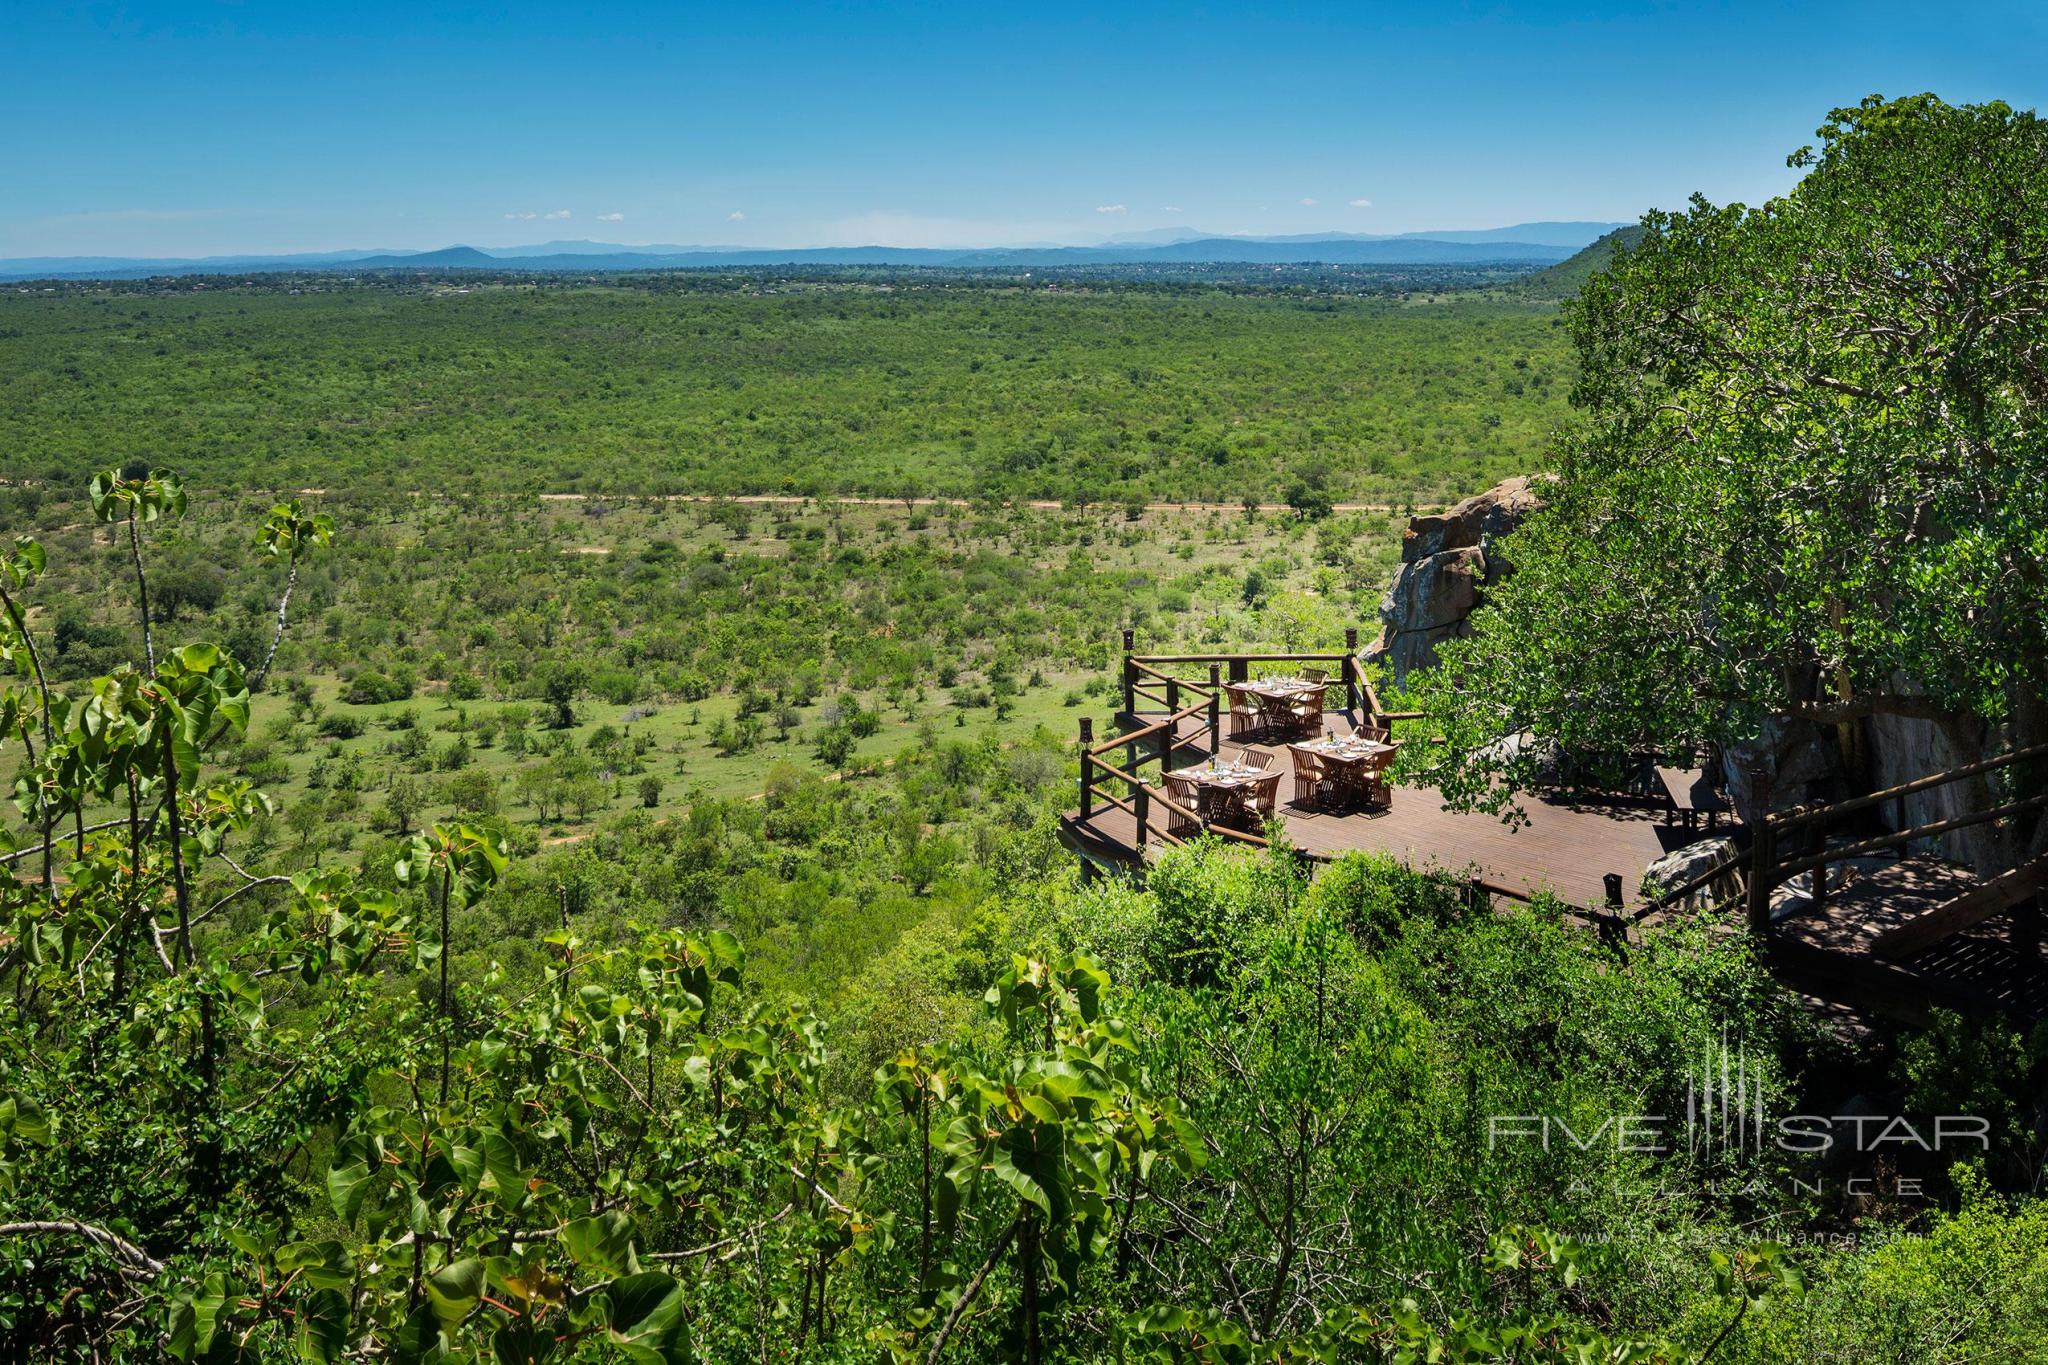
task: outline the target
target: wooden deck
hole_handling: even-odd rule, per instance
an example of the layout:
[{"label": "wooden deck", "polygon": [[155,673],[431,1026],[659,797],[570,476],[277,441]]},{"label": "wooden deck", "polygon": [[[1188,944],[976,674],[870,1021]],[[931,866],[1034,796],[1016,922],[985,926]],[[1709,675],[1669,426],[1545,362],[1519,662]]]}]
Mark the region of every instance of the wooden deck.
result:
[{"label": "wooden deck", "polygon": [[1880,937],[1947,904],[1977,885],[1977,879],[1962,869],[1930,859],[1886,860],[1837,872],[1842,884],[1831,889],[1824,905],[1815,907],[1803,893],[1785,897],[1772,931],[1789,940],[1818,949],[1859,954],[1872,953]]},{"label": "wooden deck", "polygon": [[1867,859],[1840,869],[1824,904],[1816,907],[1804,891],[1780,895],[1765,946],[1766,960],[1793,979],[1815,983],[1823,993],[1922,1023],[1935,1006],[1975,1013],[1998,1011],[2023,1019],[2038,1019],[2048,1012],[2048,973],[2044,973],[2038,918],[2032,899],[2043,872],[2039,863],[1987,882],[1962,868],[1928,857],[1883,860]]},{"label": "wooden deck", "polygon": [[[1625,904],[1634,904],[1643,871],[1651,861],[1702,836],[1666,823],[1665,813],[1647,804],[1599,804],[1527,797],[1522,802],[1530,823],[1513,830],[1492,816],[1445,811],[1439,794],[1432,788],[1396,787],[1390,810],[1342,812],[1301,807],[1293,802],[1293,779],[1285,740],[1252,733],[1225,745],[1269,752],[1282,776],[1279,814],[1295,847],[1323,861],[1357,849],[1387,852],[1417,867],[1434,867],[1482,879],[1529,895],[1548,891],[1572,906],[1599,907],[1605,903],[1604,874],[1620,874]],[[1101,805],[1084,821],[1076,810],[1062,817],[1068,843],[1095,861],[1128,865],[1140,861],[1134,816],[1114,806]],[[1325,714],[1325,727],[1344,735],[1354,728],[1354,720],[1342,711]],[[1174,763],[1192,763],[1207,755],[1206,746],[1176,748]]]}]

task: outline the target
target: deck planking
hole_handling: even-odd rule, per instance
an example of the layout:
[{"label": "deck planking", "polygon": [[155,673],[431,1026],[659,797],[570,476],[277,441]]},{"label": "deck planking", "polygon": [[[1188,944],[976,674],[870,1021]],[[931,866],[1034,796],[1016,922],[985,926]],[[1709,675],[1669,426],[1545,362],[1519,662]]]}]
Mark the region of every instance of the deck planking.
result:
[{"label": "deck planking", "polygon": [[[1282,773],[1279,815],[1294,846],[1322,861],[1356,850],[1383,851],[1419,868],[1438,868],[1464,876],[1475,876],[1528,895],[1549,892],[1572,906],[1597,907],[1605,903],[1604,874],[1620,874],[1625,904],[1635,904],[1643,871],[1653,860],[1702,836],[1669,825],[1656,807],[1530,795],[1520,801],[1529,822],[1513,829],[1490,815],[1445,810],[1440,792],[1430,787],[1396,787],[1391,808],[1383,811],[1325,811],[1296,805],[1286,739],[1252,734],[1225,744],[1269,753]],[[1071,810],[1064,818],[1071,837],[1097,857],[1128,863],[1138,860],[1135,817],[1115,806],[1098,805],[1087,821]],[[1326,728],[1342,736],[1356,727],[1344,712],[1330,712],[1324,718]],[[1193,763],[1206,756],[1206,747],[1183,746],[1176,749],[1174,764]]]},{"label": "deck planking", "polygon": [[1977,886],[1979,880],[1965,870],[1929,859],[1916,858],[1863,865],[1847,872],[1838,864],[1829,871],[1841,883],[1831,888],[1824,903],[1816,908],[1806,896],[1798,896],[1772,927],[1775,933],[1814,948],[1862,955],[1872,953],[1879,937],[1943,906]]}]

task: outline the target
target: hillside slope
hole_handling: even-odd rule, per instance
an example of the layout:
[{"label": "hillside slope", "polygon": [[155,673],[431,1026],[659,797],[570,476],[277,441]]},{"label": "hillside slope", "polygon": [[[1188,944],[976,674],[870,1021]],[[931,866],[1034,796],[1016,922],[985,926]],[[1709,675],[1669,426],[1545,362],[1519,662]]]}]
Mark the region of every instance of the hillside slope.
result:
[{"label": "hillside slope", "polygon": [[1512,286],[1515,292],[1541,298],[1564,298],[1576,295],[1590,276],[1607,265],[1617,250],[1633,247],[1642,239],[1643,229],[1637,224],[1608,233],[1567,259],[1532,274]]}]

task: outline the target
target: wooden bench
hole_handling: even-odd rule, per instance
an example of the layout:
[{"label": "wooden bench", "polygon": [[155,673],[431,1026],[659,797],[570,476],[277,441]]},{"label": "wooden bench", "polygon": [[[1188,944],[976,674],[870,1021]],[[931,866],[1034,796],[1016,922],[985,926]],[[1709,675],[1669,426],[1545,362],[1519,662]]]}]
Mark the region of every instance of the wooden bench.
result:
[{"label": "wooden bench", "polygon": [[1705,815],[1705,826],[1708,831],[1714,830],[1721,815],[1730,810],[1704,770],[1682,769],[1658,766],[1656,772],[1669,803],[1665,818],[1666,825],[1680,825],[1688,831],[1699,830],[1701,816]]}]

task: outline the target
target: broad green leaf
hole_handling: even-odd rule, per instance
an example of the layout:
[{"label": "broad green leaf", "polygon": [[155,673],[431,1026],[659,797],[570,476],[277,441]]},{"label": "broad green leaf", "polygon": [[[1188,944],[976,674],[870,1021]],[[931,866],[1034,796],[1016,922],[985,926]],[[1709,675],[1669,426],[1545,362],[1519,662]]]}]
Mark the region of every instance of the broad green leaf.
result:
[{"label": "broad green leaf", "polygon": [[482,1259],[468,1258],[449,1265],[426,1279],[426,1291],[438,1318],[450,1328],[460,1322],[476,1307],[483,1290],[485,1274]]},{"label": "broad green leaf", "polygon": [[615,1277],[633,1274],[638,1268],[632,1244],[634,1229],[632,1220],[621,1212],[611,1211],[602,1215],[574,1220],[563,1227],[559,1235],[564,1247],[579,1266],[599,1274]]},{"label": "broad green leaf", "polygon": [[685,1365],[692,1359],[682,1286],[666,1273],[648,1272],[615,1280],[604,1292],[608,1339],[634,1360],[657,1365]]},{"label": "broad green leaf", "polygon": [[337,1288],[322,1288],[298,1301],[295,1340],[300,1355],[304,1360],[321,1365],[328,1365],[342,1358],[347,1348],[349,1325],[348,1299]]}]

